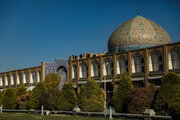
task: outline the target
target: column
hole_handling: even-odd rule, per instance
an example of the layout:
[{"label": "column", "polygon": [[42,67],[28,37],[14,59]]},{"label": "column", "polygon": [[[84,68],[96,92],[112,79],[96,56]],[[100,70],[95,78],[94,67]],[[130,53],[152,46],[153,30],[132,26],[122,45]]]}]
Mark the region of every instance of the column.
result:
[{"label": "column", "polygon": [[149,85],[148,81],[149,67],[149,56],[148,49],[146,47],[144,50],[144,60],[145,64],[144,62],[145,66],[145,87],[148,87],[148,83]]},{"label": "column", "polygon": [[17,87],[18,76],[18,72],[17,71],[15,72],[16,78],[16,82],[15,86]]},{"label": "column", "polygon": [[117,63],[116,54],[113,54],[113,81],[115,82],[117,74]]},{"label": "column", "polygon": [[77,81],[79,81],[80,77],[80,70],[79,59],[77,62]]},{"label": "column", "polygon": [[12,84],[11,81],[12,83],[12,73],[10,71],[9,76],[9,86],[13,85]]},{"label": "column", "polygon": [[31,76],[31,71],[32,70],[28,69],[28,78],[29,76],[28,82],[28,86],[30,86]]},{"label": "column", "polygon": [[24,76],[24,70],[21,71],[22,78],[21,85],[25,84],[24,83],[24,79],[25,81]]},{"label": "column", "polygon": [[169,66],[168,65],[168,57],[167,46],[165,44],[163,47],[163,54],[164,58],[163,56],[164,62],[164,75],[166,75],[168,71]]},{"label": "column", "polygon": [[7,80],[6,75],[6,73],[4,73],[4,90],[6,87],[7,82],[6,84],[7,81],[5,80]]},{"label": "column", "polygon": [[45,62],[41,62],[41,71],[42,69],[41,74],[41,78],[43,82],[45,79]]},{"label": "column", "polygon": [[35,69],[36,77],[36,84],[38,84],[39,80],[38,72],[38,68]]},{"label": "column", "polygon": [[128,73],[131,78],[132,72],[132,56],[130,50],[128,53]]},{"label": "column", "polygon": [[104,80],[103,79],[103,59],[101,55],[100,57],[100,81]]}]

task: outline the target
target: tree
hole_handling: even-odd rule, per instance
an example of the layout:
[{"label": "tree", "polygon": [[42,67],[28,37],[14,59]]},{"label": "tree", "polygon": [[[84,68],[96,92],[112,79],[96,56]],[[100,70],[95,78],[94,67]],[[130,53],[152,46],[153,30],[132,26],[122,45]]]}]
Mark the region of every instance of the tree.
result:
[{"label": "tree", "polygon": [[57,109],[60,110],[68,111],[72,111],[75,106],[76,108],[78,100],[72,83],[66,83],[68,84],[64,84],[61,91],[60,91],[57,103]]},{"label": "tree", "polygon": [[93,80],[88,80],[86,86],[85,84],[85,88],[81,87],[79,99],[81,108],[83,111],[96,112],[102,112],[104,109],[104,100],[102,91],[98,84]]},{"label": "tree", "polygon": [[0,106],[2,104],[2,100],[4,95],[4,91],[0,91]]},{"label": "tree", "polygon": [[80,108],[81,108],[81,107],[83,100],[84,99],[86,98],[84,98],[86,93],[85,90],[85,86],[83,84],[80,88],[80,91],[78,100],[78,104]]},{"label": "tree", "polygon": [[17,97],[23,95],[23,94],[27,94],[27,89],[24,85],[20,85],[19,88],[16,89],[16,95]]},{"label": "tree", "polygon": [[51,73],[47,75],[45,79],[45,82],[44,82],[47,88],[47,91],[48,93],[46,97],[47,101],[47,109],[51,110],[55,110],[58,97],[59,87],[61,79],[57,74],[56,74]]},{"label": "tree", "polygon": [[4,108],[7,109],[14,109],[16,106],[16,93],[14,89],[10,87],[11,88],[7,88],[5,91],[4,98],[3,96],[2,103]]},{"label": "tree", "polygon": [[163,80],[163,82],[157,95],[156,98],[154,106],[154,108],[158,115],[159,114],[167,114],[174,113],[171,115],[174,115],[179,114],[180,117],[180,108],[178,105],[180,105],[180,76],[179,76],[175,73],[169,73],[167,74],[166,74]]},{"label": "tree", "polygon": [[44,83],[43,82],[39,82],[32,91],[30,95],[29,102],[28,106],[29,106],[30,109],[40,109],[41,107],[41,105],[46,105],[47,101],[46,102],[47,98],[46,100],[47,94],[47,89]]},{"label": "tree", "polygon": [[127,99],[128,92],[133,88],[133,86],[131,80],[126,71],[120,76],[120,80],[117,82],[119,83],[117,87],[114,92],[112,99],[112,103],[117,113],[118,112],[126,112],[126,108],[127,104],[126,106],[125,102]]},{"label": "tree", "polygon": [[21,96],[17,97],[16,101],[17,105],[17,108],[20,109],[27,109],[28,108],[29,94],[22,94]]},{"label": "tree", "polygon": [[144,109],[149,109],[154,99],[155,91],[156,90],[155,87],[151,88],[147,87],[149,88],[135,88],[131,89],[129,93],[128,92],[127,104],[126,104],[127,106],[127,110],[129,113],[138,114],[142,113],[146,110]]}]

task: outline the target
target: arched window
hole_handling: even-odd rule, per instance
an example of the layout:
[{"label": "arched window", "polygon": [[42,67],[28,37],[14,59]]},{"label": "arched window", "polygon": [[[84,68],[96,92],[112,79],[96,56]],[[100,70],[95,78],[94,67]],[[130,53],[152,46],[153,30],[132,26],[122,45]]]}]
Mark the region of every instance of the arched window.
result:
[{"label": "arched window", "polygon": [[94,61],[91,65],[91,77],[95,77],[96,78],[100,77],[100,65],[98,61]]},{"label": "arched window", "polygon": [[128,71],[128,61],[126,57],[124,56],[120,56],[117,62],[117,74],[122,74],[125,70]]},{"label": "arched window", "polygon": [[144,72],[145,68],[144,67],[144,58],[141,54],[137,53],[133,56],[132,63],[132,73],[139,73]]},{"label": "arched window", "polygon": [[24,76],[25,80],[24,79],[25,83],[29,83],[29,72],[27,71],[24,72],[25,78]]},{"label": "arched window", "polygon": [[180,69],[180,47],[174,47],[173,49],[172,47],[172,51],[171,49],[169,56],[170,54],[169,59],[169,69],[175,69],[173,70],[178,69]]},{"label": "arched window", "polygon": [[86,63],[82,63],[80,66],[80,78],[88,78],[88,67]]},{"label": "arched window", "polygon": [[12,73],[12,78],[11,85],[16,85],[16,74],[14,73]]},{"label": "arched window", "polygon": [[8,73],[6,76],[6,83],[7,81],[6,85],[10,85],[10,75]]},{"label": "arched window", "polygon": [[75,65],[73,65],[72,70],[72,79],[77,80],[77,66]]},{"label": "arched window", "polygon": [[18,78],[17,83],[18,85],[22,83],[22,73],[20,71],[18,74]]},{"label": "arched window", "polygon": [[158,50],[153,50],[150,55],[149,66],[150,64],[149,68],[151,72],[152,70],[153,72],[158,71],[163,71],[163,57],[162,53]]},{"label": "arched window", "polygon": [[103,64],[104,64],[104,68],[103,75],[108,77],[112,77],[113,75],[113,63],[111,59],[106,59]]},{"label": "arched window", "polygon": [[37,77],[39,77],[39,81],[38,82],[42,81],[41,80],[41,73],[42,75],[41,71],[38,71],[39,76]]},{"label": "arched window", "polygon": [[3,73],[1,77],[2,81],[2,85],[4,86],[5,85],[4,82],[5,84],[5,79]]},{"label": "arched window", "polygon": [[31,73],[31,81],[33,84],[36,83],[36,74],[35,70],[32,70]]},{"label": "arched window", "polygon": [[57,71],[58,74],[64,82],[67,81],[67,71],[65,67],[64,66],[60,66]]}]

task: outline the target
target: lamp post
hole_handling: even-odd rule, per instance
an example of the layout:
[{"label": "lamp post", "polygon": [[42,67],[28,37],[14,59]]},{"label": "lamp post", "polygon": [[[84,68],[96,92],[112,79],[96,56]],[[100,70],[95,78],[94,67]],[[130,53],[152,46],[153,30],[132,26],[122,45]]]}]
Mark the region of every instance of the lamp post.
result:
[{"label": "lamp post", "polygon": [[106,81],[107,69],[106,68],[109,63],[108,62],[104,62],[105,66],[106,74],[104,77],[104,98],[105,102],[104,107],[106,110]]}]

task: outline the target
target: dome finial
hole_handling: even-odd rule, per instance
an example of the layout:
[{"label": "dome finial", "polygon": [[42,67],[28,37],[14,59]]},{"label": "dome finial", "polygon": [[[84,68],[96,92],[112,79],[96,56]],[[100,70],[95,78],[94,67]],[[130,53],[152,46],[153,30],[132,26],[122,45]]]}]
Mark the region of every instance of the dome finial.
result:
[{"label": "dome finial", "polygon": [[137,15],[139,15],[139,6],[137,9]]}]

